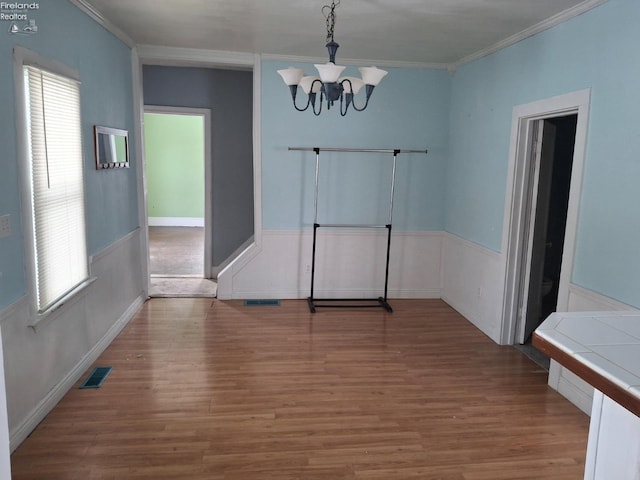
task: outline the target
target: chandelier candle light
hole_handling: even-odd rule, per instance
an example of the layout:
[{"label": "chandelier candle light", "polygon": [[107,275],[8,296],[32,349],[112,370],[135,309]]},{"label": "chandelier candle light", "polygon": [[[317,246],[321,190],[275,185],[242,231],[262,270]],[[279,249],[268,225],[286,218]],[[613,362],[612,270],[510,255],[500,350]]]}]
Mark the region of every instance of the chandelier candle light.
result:
[{"label": "chandelier candle light", "polygon": [[[340,4],[340,0],[332,0],[331,5],[326,5],[321,9],[326,18],[327,30],[326,46],[329,54],[329,62],[325,64],[314,64],[320,77],[312,76],[306,76],[303,69],[291,67],[278,71],[287,86],[289,86],[294,106],[299,111],[306,111],[311,105],[313,113],[317,116],[321,113],[323,101],[326,97],[327,110],[331,108],[338,99],[340,100],[340,115],[345,116],[351,104],[356,111],[365,110],[374,89],[388,72],[374,66],[359,68],[362,78],[350,77],[339,77],[346,67],[335,64],[335,57],[339,45],[334,40],[334,30],[336,18],[335,8]],[[306,106],[302,108],[296,104],[296,97],[299,85],[308,97]],[[358,107],[354,100],[355,96],[365,85],[366,99],[363,107]],[[320,100],[316,109],[316,96],[320,91]]]}]

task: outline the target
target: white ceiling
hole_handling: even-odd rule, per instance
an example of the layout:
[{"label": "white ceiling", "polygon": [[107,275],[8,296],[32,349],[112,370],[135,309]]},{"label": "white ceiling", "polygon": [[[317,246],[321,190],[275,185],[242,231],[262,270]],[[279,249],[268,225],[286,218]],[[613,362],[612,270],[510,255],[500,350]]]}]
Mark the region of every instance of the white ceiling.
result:
[{"label": "white ceiling", "polygon": [[[335,39],[341,46],[337,56],[337,64],[342,59],[373,60],[379,63],[400,62],[451,65],[491,48],[554,17],[570,16],[603,2],[595,0],[342,0],[336,11]],[[331,0],[82,0],[127,35],[137,44],[316,58],[325,56],[326,22],[321,10]]]}]

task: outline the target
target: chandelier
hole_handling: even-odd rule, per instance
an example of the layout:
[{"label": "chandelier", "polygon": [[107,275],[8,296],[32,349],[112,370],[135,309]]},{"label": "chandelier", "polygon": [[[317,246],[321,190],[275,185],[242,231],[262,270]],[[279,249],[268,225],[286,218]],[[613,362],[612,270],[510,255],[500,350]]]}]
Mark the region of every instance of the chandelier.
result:
[{"label": "chandelier", "polygon": [[[346,67],[335,64],[335,57],[339,45],[334,40],[334,30],[336,18],[335,8],[340,4],[340,0],[332,0],[331,5],[326,5],[322,8],[322,12],[326,19],[327,30],[326,45],[329,55],[329,61],[325,64],[315,64],[319,76],[306,76],[303,69],[291,67],[276,72],[280,75],[290,90],[295,109],[299,111],[305,111],[311,106],[313,112],[316,116],[320,115],[325,99],[327,111],[339,100],[340,114],[345,117],[350,105],[357,111],[362,111],[367,108],[371,95],[374,89],[388,72],[375,67],[359,67],[362,78],[352,77],[339,77]],[[300,108],[295,101],[299,85],[307,96],[306,106]],[[363,105],[359,107],[355,101],[355,97],[364,85],[365,89],[365,100]],[[319,102],[315,103],[318,92],[320,96]]]}]

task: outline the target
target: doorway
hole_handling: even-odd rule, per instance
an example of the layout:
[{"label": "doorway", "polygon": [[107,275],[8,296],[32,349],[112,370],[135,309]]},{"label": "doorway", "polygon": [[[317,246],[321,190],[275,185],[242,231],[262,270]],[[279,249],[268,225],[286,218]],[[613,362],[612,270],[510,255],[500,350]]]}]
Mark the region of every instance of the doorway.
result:
[{"label": "doorway", "polygon": [[[518,106],[513,111],[505,216],[505,227],[503,233],[505,281],[501,344],[524,344],[538,324],[552,311],[567,311],[570,306],[571,283],[585,155],[589,114],[590,90],[587,89]],[[563,150],[558,156],[570,156],[572,160],[555,160],[556,147]]]},{"label": "doorway", "polygon": [[533,124],[532,144],[529,162],[530,168],[527,190],[527,206],[524,222],[525,228],[523,237],[526,247],[525,267],[521,271],[522,278],[519,282],[522,286],[519,296],[518,343],[528,344],[535,329],[552,313],[556,311],[563,253],[576,133],[577,113],[569,115],[536,120]]},{"label": "doorway", "polygon": [[146,192],[150,286],[150,297],[215,296],[215,283],[211,281],[211,228],[210,213],[211,182],[206,180],[210,175],[209,149],[210,112],[206,109],[146,106],[144,116],[145,162]]}]

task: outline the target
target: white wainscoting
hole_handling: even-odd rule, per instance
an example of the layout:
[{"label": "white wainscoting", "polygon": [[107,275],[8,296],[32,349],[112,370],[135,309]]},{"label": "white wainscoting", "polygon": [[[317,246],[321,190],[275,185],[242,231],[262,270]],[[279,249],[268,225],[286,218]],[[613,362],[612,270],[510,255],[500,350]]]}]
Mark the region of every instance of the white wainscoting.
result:
[{"label": "white wainscoting", "polygon": [[[551,360],[548,383],[550,387],[556,390],[584,412],[591,415],[594,390],[592,386],[555,361]],[[622,311],[637,310],[630,306],[592,291],[570,283],[569,290],[568,311],[575,312],[585,312]]]},{"label": "white wainscoting", "polygon": [[502,310],[504,290],[504,262],[501,254],[488,249],[449,233],[443,233],[442,266],[442,293],[441,298],[461,314],[495,342],[500,344],[500,336],[502,324]]},{"label": "white wainscoting", "polygon": [[217,277],[221,271],[225,269],[228,265],[250,248],[255,243],[255,239],[253,235],[248,239],[239,247],[223,261],[218,265],[214,265],[211,269],[211,278],[217,279]]},{"label": "white wainscoting", "polygon": [[[246,260],[232,263],[218,275],[218,299],[241,298],[304,298],[309,297],[313,235],[311,230],[299,231],[268,230],[263,232],[259,251]],[[387,235],[386,230],[334,230],[324,229],[318,231],[316,262],[316,279],[314,297],[321,298],[351,297],[358,298],[376,297],[383,294]],[[388,294],[388,298],[440,298],[442,232],[392,232]]]},{"label": "white wainscoting", "polygon": [[15,449],[43,419],[106,348],[138,310],[144,300],[140,265],[142,261],[138,229],[91,258],[90,267],[91,275],[97,279],[74,299],[64,304],[50,321],[36,331],[29,327],[28,299],[24,297],[0,313],[2,332],[11,451]]}]

